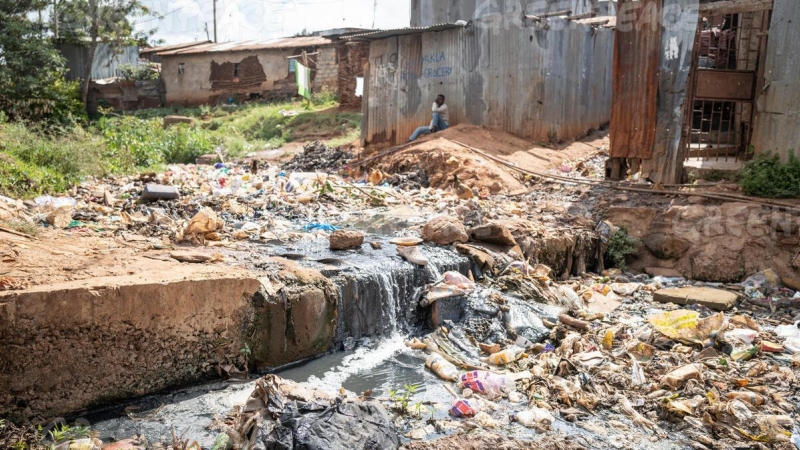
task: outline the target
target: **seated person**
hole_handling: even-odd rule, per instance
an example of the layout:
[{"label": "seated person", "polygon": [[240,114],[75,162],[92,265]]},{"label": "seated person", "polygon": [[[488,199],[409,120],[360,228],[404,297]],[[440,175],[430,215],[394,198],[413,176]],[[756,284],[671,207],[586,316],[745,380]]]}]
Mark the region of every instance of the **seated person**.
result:
[{"label": "seated person", "polygon": [[409,139],[409,142],[416,140],[421,134],[432,133],[447,129],[449,125],[449,117],[448,108],[445,102],[445,95],[438,95],[435,102],[432,106],[432,120],[429,126],[422,126],[416,129]]}]

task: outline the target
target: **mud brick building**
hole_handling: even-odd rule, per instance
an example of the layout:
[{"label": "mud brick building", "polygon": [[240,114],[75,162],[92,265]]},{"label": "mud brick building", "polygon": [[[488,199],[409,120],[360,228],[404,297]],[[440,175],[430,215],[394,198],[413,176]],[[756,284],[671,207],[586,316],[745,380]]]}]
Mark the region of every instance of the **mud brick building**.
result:
[{"label": "mud brick building", "polygon": [[332,40],[318,36],[303,36],[262,41],[255,41],[220,43],[202,42],[192,45],[182,44],[157,48],[147,51],[160,59],[162,66],[162,77],[166,90],[166,102],[168,106],[183,106],[205,104],[216,104],[255,98],[272,99],[289,98],[297,93],[295,78],[296,63],[304,52],[308,55],[309,65],[312,69],[312,83],[314,92],[327,87],[335,90],[338,86],[338,59],[336,45]]}]

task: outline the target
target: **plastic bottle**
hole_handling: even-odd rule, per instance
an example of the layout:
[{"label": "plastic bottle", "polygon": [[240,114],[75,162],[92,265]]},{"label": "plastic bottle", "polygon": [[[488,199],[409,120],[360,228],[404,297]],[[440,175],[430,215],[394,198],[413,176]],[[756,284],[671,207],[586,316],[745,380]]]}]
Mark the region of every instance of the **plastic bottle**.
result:
[{"label": "plastic bottle", "polygon": [[513,345],[506,348],[506,349],[491,355],[484,361],[494,365],[506,365],[519,359],[524,352],[522,348]]},{"label": "plastic bottle", "polygon": [[425,365],[428,368],[438,375],[441,379],[449,381],[458,381],[458,370],[453,364],[444,359],[441,355],[434,353],[427,357]]},{"label": "plastic bottle", "polygon": [[544,409],[536,407],[534,407],[528,410],[522,411],[514,415],[512,418],[527,428],[549,428],[555,420],[555,417],[548,411]]}]

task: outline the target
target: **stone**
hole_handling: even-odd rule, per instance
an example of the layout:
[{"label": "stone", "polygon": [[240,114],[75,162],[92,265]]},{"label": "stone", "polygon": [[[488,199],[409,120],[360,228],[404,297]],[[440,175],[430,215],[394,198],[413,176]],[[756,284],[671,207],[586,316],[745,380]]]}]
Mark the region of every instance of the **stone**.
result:
[{"label": "stone", "polygon": [[397,251],[400,256],[407,261],[420,266],[426,266],[429,262],[428,258],[423,255],[420,250],[418,246],[398,246]]},{"label": "stone", "polygon": [[219,156],[216,154],[207,154],[196,157],[195,164],[200,165],[213,165],[219,162]]},{"label": "stone", "polygon": [[170,257],[174,259],[182,262],[193,263],[204,263],[212,260],[216,258],[212,255],[211,255],[195,251],[176,251],[170,253]]},{"label": "stone", "polygon": [[798,252],[794,257],[792,263],[792,267],[796,269],[800,269],[800,251],[798,251]]},{"label": "stone", "polygon": [[193,126],[195,122],[194,118],[184,116],[168,115],[163,118],[163,127],[166,129],[173,125],[180,124],[187,124]]},{"label": "stone", "polygon": [[800,291],[800,279],[797,278],[785,277],[782,280],[783,285],[795,291]]},{"label": "stone", "polygon": [[510,246],[516,246],[517,244],[513,236],[508,228],[501,224],[493,223],[489,223],[472,228],[469,232],[469,237],[475,240],[499,245]]},{"label": "stone", "polygon": [[481,250],[473,246],[457,244],[456,249],[459,253],[468,257],[473,261],[480,270],[485,272],[493,270],[496,265],[496,259],[487,252]]},{"label": "stone", "polygon": [[657,277],[676,278],[683,277],[682,273],[677,269],[657,267],[646,267],[643,271],[652,277]]},{"label": "stone", "polygon": [[731,309],[735,305],[738,298],[737,294],[723,290],[703,287],[687,287],[681,288],[662,289],[654,293],[654,300],[661,303],[673,303],[681,305],[698,304],[708,307],[710,309],[718,311],[726,311]]},{"label": "stone", "polygon": [[705,204],[707,200],[705,197],[697,196],[690,196],[686,199],[688,203],[694,205],[700,205]]},{"label": "stone", "polygon": [[424,226],[422,231],[421,236],[425,241],[429,241],[441,245],[449,245],[457,242],[466,243],[469,239],[466,228],[457,218],[445,216],[441,216],[433,219]]},{"label": "stone", "polygon": [[332,233],[329,240],[331,250],[346,250],[359,248],[364,242],[364,234],[360,232],[356,231],[337,230]]},{"label": "stone", "polygon": [[630,235],[638,239],[642,239],[649,234],[653,220],[658,213],[655,209],[644,207],[610,207],[606,214],[606,219],[617,227],[625,227]]},{"label": "stone", "polygon": [[175,186],[152,184],[147,184],[144,189],[141,196],[141,200],[174,200],[179,198],[180,194],[178,190]]},{"label": "stone", "polygon": [[54,227],[62,229],[67,228],[70,224],[72,220],[72,216],[74,210],[72,206],[65,206],[56,209],[49,213],[46,218],[47,223],[48,223]]},{"label": "stone", "polygon": [[653,255],[660,259],[668,260],[681,258],[688,251],[691,246],[690,242],[676,236],[663,233],[653,233],[644,238],[642,242]]}]

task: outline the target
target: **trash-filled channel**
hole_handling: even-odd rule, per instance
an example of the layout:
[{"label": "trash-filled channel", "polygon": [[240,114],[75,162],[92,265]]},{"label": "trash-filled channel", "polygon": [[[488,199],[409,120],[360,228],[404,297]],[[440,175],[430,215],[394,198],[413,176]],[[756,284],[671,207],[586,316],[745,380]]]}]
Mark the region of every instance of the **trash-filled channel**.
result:
[{"label": "trash-filled channel", "polygon": [[[233,188],[222,182],[243,169],[222,167],[199,172],[215,182],[207,187],[221,212],[157,202],[120,216],[142,234],[208,243],[231,239],[239,244],[219,251],[243,266],[259,267],[267,256],[283,258],[316,270],[334,282],[340,293],[333,353],[255,378],[216,382],[113,407],[85,416],[104,442],[134,438],[140,447],[165,448],[178,442],[211,449],[246,448],[282,449],[395,448],[452,448],[444,438],[473,441],[462,448],[552,448],[569,449],[798,448],[796,375],[800,360],[800,329],[792,312],[800,294],[782,285],[780,277],[768,269],[736,284],[697,282],[679,277],[602,269],[602,251],[615,228],[607,223],[571,236],[577,242],[556,269],[521,251],[535,249],[545,234],[537,222],[505,219],[509,202],[475,201],[456,187],[457,199],[418,186],[408,192],[343,184],[311,174],[288,179],[271,167],[271,198],[260,178],[236,175]],[[403,203],[369,209],[365,205],[394,196]],[[237,201],[228,199],[242,181],[248,194]],[[176,167],[173,175],[194,181],[194,174]],[[294,236],[301,220],[305,229],[301,239]],[[287,192],[298,198],[285,202]]]}]

